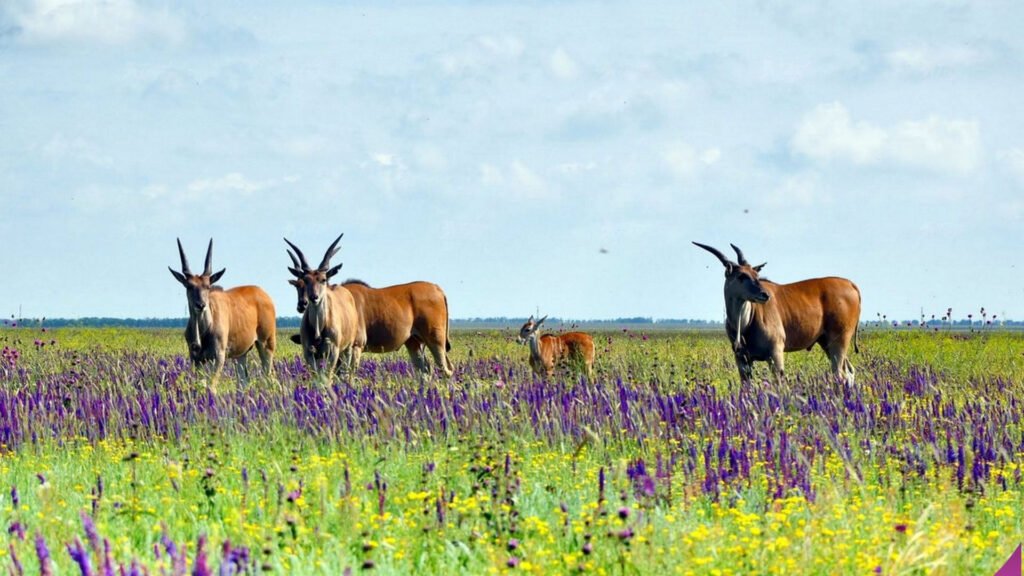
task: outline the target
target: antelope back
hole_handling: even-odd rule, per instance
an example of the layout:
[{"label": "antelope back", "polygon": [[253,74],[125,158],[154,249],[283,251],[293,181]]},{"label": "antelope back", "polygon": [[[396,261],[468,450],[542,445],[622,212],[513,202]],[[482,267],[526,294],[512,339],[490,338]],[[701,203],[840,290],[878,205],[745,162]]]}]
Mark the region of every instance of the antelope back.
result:
[{"label": "antelope back", "polygon": [[266,343],[272,351],[276,342],[276,311],[272,300],[266,292],[257,286],[247,285],[224,290],[211,291],[211,311],[213,315],[213,326],[220,338],[225,338],[227,346],[227,357],[234,358],[244,354],[258,341]]}]

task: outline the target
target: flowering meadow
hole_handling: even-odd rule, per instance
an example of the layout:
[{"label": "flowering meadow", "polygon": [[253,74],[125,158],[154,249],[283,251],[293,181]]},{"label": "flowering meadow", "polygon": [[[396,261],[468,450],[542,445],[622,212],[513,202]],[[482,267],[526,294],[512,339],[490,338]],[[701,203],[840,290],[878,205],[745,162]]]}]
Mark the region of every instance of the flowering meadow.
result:
[{"label": "flowering meadow", "polygon": [[420,383],[405,355],[366,355],[355,378],[320,387],[297,358],[298,349],[280,333],[274,376],[237,380],[231,363],[215,394],[189,365],[179,331],[133,329],[58,329],[0,327],[0,520],[8,535],[0,551],[0,569],[13,574],[358,574],[994,574],[1024,536],[1024,335],[1008,331],[979,332],[862,330],[855,386],[832,381],[822,352],[789,354],[786,383],[772,382],[766,365],[755,368],[760,381],[740,386],[726,336],[718,332],[598,332],[595,381],[564,374],[548,382],[533,376],[511,331],[453,333],[454,378]]}]

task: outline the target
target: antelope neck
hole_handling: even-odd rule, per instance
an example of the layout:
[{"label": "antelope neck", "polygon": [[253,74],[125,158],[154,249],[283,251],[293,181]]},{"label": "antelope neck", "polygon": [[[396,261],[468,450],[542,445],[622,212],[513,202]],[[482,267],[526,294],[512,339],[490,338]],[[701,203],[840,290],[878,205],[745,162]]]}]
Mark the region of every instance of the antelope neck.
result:
[{"label": "antelope neck", "polygon": [[189,307],[190,323],[194,328],[194,344],[202,345],[201,335],[209,333],[212,326],[212,299],[203,310],[197,313],[192,306]]},{"label": "antelope neck", "polygon": [[533,331],[530,335],[527,340],[530,350],[532,356],[538,358],[542,358],[541,352],[541,348],[539,342],[539,335],[537,331]]},{"label": "antelope neck", "polygon": [[305,315],[310,326],[313,330],[313,335],[315,340],[319,341],[321,334],[327,323],[327,304],[328,294],[325,293],[318,303],[310,299],[308,300]]},{"label": "antelope neck", "polygon": [[741,346],[743,332],[751,323],[753,316],[753,306],[751,302],[741,298],[731,297],[726,297],[727,319],[727,325],[734,328],[736,332],[734,343],[734,348],[737,349]]}]

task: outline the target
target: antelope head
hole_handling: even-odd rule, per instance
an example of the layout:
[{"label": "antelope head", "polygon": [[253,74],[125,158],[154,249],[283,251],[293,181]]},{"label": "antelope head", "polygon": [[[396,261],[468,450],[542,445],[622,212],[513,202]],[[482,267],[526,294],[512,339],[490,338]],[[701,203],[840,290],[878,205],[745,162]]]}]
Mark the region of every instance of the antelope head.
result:
[{"label": "antelope head", "polygon": [[[296,288],[297,292],[297,300],[296,309],[299,315],[302,315],[308,305],[308,299],[305,290],[305,281],[301,278],[288,279],[289,284]],[[301,270],[302,266],[299,260],[291,250],[287,250],[288,254],[293,262],[293,267],[288,270]]]},{"label": "antelope head", "polygon": [[189,306],[190,314],[199,315],[206,311],[209,303],[209,295],[212,290],[219,289],[214,286],[227,269],[222,269],[216,273],[212,272],[212,237],[206,254],[204,270],[202,274],[198,275],[192,273],[179,238],[177,242],[182,268],[180,272],[168,267],[173,276],[185,287]]},{"label": "antelope head", "polygon": [[764,288],[760,282],[759,273],[766,263],[755,266],[750,265],[739,248],[730,243],[737,255],[738,262],[733,262],[715,248],[700,243],[692,242],[696,245],[712,253],[721,261],[725,268],[725,292],[726,300],[759,303],[769,302],[770,295]]},{"label": "antelope head", "polygon": [[535,334],[547,317],[547,315],[543,317],[535,322],[533,316],[531,315],[525,324],[521,327],[519,335],[517,339],[517,343],[522,344],[528,342],[531,337]]},{"label": "antelope head", "polygon": [[328,281],[341,269],[342,264],[332,267],[330,265],[330,259],[341,249],[336,246],[343,235],[342,234],[330,245],[318,267],[314,269],[310,267],[301,250],[285,238],[285,242],[294,250],[294,254],[288,251],[295,265],[297,256],[297,265],[288,268],[296,279],[289,282],[299,290],[299,300],[297,308],[302,313],[309,304],[319,308],[323,302],[328,290]]}]

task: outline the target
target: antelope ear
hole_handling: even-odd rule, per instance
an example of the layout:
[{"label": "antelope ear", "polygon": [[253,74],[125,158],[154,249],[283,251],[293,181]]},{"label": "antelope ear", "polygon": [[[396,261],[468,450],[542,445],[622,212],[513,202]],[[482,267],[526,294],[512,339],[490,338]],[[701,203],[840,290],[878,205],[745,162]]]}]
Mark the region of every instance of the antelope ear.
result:
[{"label": "antelope ear", "polygon": [[538,327],[545,321],[548,316],[546,315],[536,322],[536,326],[538,326]]},{"label": "antelope ear", "polygon": [[753,267],[753,268],[756,272],[760,272],[762,269],[766,264],[766,262],[765,262],[761,264]]},{"label": "antelope ear", "polygon": [[210,276],[210,284],[212,285],[216,283],[223,275],[226,271],[226,269],[223,269],[215,273]]},{"label": "antelope ear", "polygon": [[183,274],[169,267],[168,268],[169,270],[178,282],[184,285],[187,283],[187,280]]},{"label": "antelope ear", "polygon": [[300,279],[304,277],[304,275],[298,268],[292,267],[288,267],[289,272],[293,274],[295,277]]},{"label": "antelope ear", "polygon": [[304,286],[303,285],[302,283],[295,279],[290,279],[289,278],[288,283],[293,286],[300,289]]},{"label": "antelope ear", "polygon": [[331,268],[326,274],[327,278],[329,279],[338,273],[338,271],[342,268],[343,264],[338,264],[338,265]]}]

